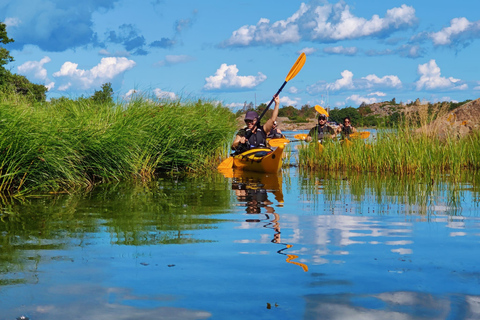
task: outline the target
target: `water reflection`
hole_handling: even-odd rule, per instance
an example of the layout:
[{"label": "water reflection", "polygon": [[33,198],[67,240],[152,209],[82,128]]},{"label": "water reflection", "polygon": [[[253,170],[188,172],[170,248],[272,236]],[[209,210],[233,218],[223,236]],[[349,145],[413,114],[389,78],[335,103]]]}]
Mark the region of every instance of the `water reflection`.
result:
[{"label": "water reflection", "polygon": [[292,244],[282,242],[281,234],[280,215],[275,212],[274,203],[268,199],[268,193],[272,194],[279,207],[283,207],[284,203],[284,199],[282,189],[282,174],[264,174],[251,172],[233,170],[222,170],[224,176],[232,179],[232,189],[235,193],[238,205],[246,207],[246,213],[249,215],[256,215],[255,219],[248,217],[245,221],[249,223],[262,223],[263,228],[271,229],[273,233],[272,243],[279,244],[285,246],[276,253],[286,256],[286,262],[295,265],[300,266],[306,273],[309,267],[304,263],[297,261],[298,255],[287,252],[286,251],[292,248]]},{"label": "water reflection", "polygon": [[[480,195],[478,186],[480,186],[480,173],[466,173],[461,176],[452,177],[447,175],[409,176],[377,174],[373,173],[367,174],[361,174],[354,172],[321,172],[301,171],[299,181],[305,200],[314,203],[321,201],[331,203],[333,209],[338,202],[358,204],[363,203],[376,204],[371,208],[369,213],[380,214],[418,214],[428,216],[441,213],[452,216],[469,215],[474,212],[464,212],[462,202],[467,201],[474,205],[468,208],[479,208],[480,200]],[[345,212],[331,212],[340,214]]]}]

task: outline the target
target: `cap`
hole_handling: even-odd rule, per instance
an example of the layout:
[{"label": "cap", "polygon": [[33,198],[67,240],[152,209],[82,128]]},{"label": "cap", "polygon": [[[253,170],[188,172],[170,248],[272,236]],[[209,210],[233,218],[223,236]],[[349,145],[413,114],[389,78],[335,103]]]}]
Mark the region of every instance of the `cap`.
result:
[{"label": "cap", "polygon": [[253,120],[258,118],[258,116],[257,112],[253,111],[248,111],[245,116],[245,119],[243,120]]},{"label": "cap", "polygon": [[318,118],[319,120],[322,119],[326,120],[327,118],[325,114],[319,114]]}]

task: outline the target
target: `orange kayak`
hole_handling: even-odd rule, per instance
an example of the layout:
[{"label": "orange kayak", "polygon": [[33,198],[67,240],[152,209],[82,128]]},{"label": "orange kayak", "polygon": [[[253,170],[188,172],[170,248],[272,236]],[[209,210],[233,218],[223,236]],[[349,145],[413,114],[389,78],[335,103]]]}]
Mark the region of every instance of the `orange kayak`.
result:
[{"label": "orange kayak", "polygon": [[282,156],[284,148],[284,145],[279,145],[277,148],[273,149],[263,147],[250,149],[240,154],[233,157],[233,167],[241,170],[265,173],[277,173],[280,169],[282,165]]}]

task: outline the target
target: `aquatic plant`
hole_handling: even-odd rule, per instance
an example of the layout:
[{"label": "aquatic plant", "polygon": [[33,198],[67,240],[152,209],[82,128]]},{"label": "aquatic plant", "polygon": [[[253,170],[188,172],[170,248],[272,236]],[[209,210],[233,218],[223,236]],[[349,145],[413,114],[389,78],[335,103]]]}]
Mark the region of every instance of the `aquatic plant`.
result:
[{"label": "aquatic plant", "polygon": [[74,100],[63,98],[50,102],[33,104],[17,96],[9,98],[3,97],[0,101],[0,193],[6,193],[11,195],[28,193],[34,190],[59,192],[71,190],[78,187],[87,188],[95,184],[115,180],[138,178],[149,181],[157,172],[168,171],[196,171],[215,166],[214,158],[222,147],[235,131],[233,114],[226,108],[208,101],[195,101],[165,100],[143,96],[136,96],[132,100],[115,103],[96,103],[90,99],[82,99]]}]

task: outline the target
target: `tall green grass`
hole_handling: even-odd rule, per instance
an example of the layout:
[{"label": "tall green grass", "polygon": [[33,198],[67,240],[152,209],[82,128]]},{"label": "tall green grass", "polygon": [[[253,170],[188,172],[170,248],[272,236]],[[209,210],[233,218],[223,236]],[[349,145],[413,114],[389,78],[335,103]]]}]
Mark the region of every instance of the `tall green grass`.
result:
[{"label": "tall green grass", "polygon": [[407,126],[394,131],[379,130],[375,141],[367,143],[363,140],[353,140],[353,144],[348,146],[335,142],[325,143],[323,151],[319,152],[315,144],[310,144],[299,150],[299,166],[304,168],[332,170],[354,170],[360,172],[393,173],[402,175],[413,174],[429,175],[439,173],[457,174],[464,170],[471,170],[476,171],[480,169],[480,132],[475,132],[460,139],[453,135],[446,135],[441,138],[434,132],[425,133]]},{"label": "tall green grass", "polygon": [[227,108],[205,101],[171,101],[139,96],[131,100],[113,104],[97,104],[87,99],[59,99],[54,102],[34,105],[15,96],[8,99],[4,97],[0,99],[0,193],[13,195],[29,193],[34,190],[56,192],[88,187],[101,182],[134,178],[148,180],[161,171],[199,171],[215,167],[218,155],[236,131],[234,116]]}]

